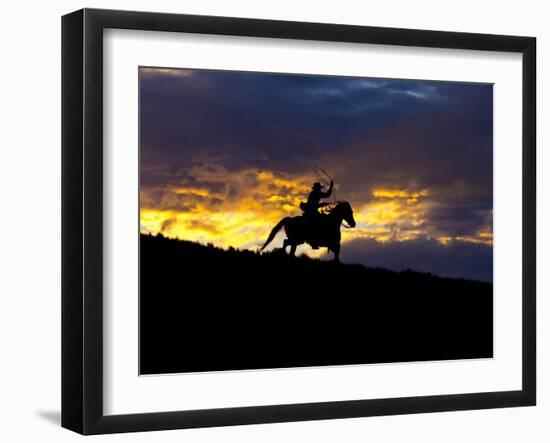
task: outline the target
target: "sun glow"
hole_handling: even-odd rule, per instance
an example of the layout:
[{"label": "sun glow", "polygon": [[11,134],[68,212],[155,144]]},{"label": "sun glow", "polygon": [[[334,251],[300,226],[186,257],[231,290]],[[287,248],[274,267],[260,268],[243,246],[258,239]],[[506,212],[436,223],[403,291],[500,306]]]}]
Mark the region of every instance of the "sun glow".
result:
[{"label": "sun glow", "polygon": [[[232,247],[257,250],[263,243],[274,225],[284,217],[300,215],[299,203],[306,199],[311,186],[311,176],[295,176],[255,170],[229,171],[222,166],[195,166],[189,175],[176,185],[160,187],[143,186],[141,194],[140,232],[154,234],[161,233],[165,236],[212,244],[225,248]],[[357,223],[355,229],[342,229],[342,241],[347,242],[360,238],[369,238],[380,242],[405,241],[421,238],[434,238],[444,245],[457,241],[491,245],[493,241],[491,226],[487,226],[470,235],[452,236],[444,228],[430,223],[430,210],[438,203],[433,199],[429,189],[414,190],[403,188],[374,187],[371,191],[370,197],[361,202],[350,201],[354,209],[354,216]],[[322,252],[305,247],[299,250],[317,258]],[[280,234],[271,247],[280,247],[282,239]]]},{"label": "sun glow", "polygon": [[187,181],[201,183],[185,183],[167,188],[144,187],[141,193],[141,204],[140,229],[142,233],[161,233],[168,237],[184,239],[206,243],[212,243],[218,246],[256,249],[267,236],[270,230],[281,218],[299,214],[298,205],[309,190],[310,185],[309,180],[277,174],[270,171],[247,170],[236,172],[227,171],[224,167],[194,167],[191,176]]},{"label": "sun glow", "polygon": [[424,199],[429,196],[429,190],[413,191],[404,189],[374,188],[372,192],[372,199],[357,210],[355,217],[357,224],[356,230],[345,231],[344,239],[348,241],[358,238],[372,238],[381,242],[410,240],[427,234],[426,220],[429,203]]}]

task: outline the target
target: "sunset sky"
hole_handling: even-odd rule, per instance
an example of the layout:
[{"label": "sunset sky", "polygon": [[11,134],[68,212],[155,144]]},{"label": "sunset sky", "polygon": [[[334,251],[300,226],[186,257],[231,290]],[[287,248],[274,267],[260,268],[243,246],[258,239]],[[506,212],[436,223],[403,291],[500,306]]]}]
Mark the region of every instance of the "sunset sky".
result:
[{"label": "sunset sky", "polygon": [[[357,224],[355,229],[343,229],[342,261],[399,270],[408,268],[440,275],[492,281],[492,201],[493,85],[423,81],[155,68],[140,68],[140,207],[140,231],[218,245],[257,250],[277,222],[284,216],[300,215],[299,202],[306,199],[312,183],[319,180],[313,169],[320,166],[335,178],[336,198],[351,202]],[[298,253],[314,254],[308,246],[302,246]],[[280,246],[285,235],[281,232],[273,245]]]}]

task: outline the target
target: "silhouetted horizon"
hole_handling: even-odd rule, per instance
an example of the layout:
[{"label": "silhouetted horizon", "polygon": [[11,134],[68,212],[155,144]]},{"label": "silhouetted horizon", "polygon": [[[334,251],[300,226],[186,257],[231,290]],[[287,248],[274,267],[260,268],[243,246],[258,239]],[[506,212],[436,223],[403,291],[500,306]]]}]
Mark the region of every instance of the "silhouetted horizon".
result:
[{"label": "silhouetted horizon", "polygon": [[[289,255],[280,249],[276,248],[269,251],[262,252],[260,251],[262,244],[259,242],[256,249],[240,248],[232,246],[217,246],[212,243],[205,243],[198,241],[188,240],[184,238],[166,236],[160,232],[155,234],[141,232],[140,237],[158,238],[171,241],[191,244],[226,252],[234,252],[248,254],[283,257],[287,256],[289,260],[308,260],[314,262],[331,263],[331,257],[329,253],[316,257],[312,257],[306,254],[302,254],[294,256]],[[405,272],[410,272],[418,274],[429,275],[438,278],[452,280],[461,280],[484,283],[492,285],[492,280],[487,280],[457,276],[443,275],[427,271],[420,270],[413,267],[404,267],[401,269],[393,269],[378,265],[369,266],[357,261],[342,261],[338,263],[334,265],[344,265],[358,266],[372,270],[381,270],[397,274]]]},{"label": "silhouetted horizon", "polygon": [[[259,243],[256,249],[247,249],[230,246],[218,246],[212,243],[205,243],[177,237],[170,237],[160,233],[153,234],[151,233],[140,233],[140,237],[151,238],[157,238],[175,242],[184,243],[225,252],[240,253],[247,255],[264,256],[288,257],[291,264],[293,260],[303,261],[304,260],[312,262],[327,263],[331,263],[331,258],[329,253],[317,257],[313,257],[303,254],[292,256],[287,254],[282,250],[278,248],[273,249],[264,252],[260,251],[262,245]],[[473,278],[467,278],[459,276],[449,276],[437,274],[432,272],[419,270],[414,268],[408,267],[401,269],[393,269],[378,265],[369,266],[359,262],[347,261],[343,261],[339,263],[334,263],[334,265],[363,267],[367,270],[381,270],[390,273],[400,274],[401,273],[412,273],[450,280],[460,280],[484,283],[492,285],[493,281]]]}]

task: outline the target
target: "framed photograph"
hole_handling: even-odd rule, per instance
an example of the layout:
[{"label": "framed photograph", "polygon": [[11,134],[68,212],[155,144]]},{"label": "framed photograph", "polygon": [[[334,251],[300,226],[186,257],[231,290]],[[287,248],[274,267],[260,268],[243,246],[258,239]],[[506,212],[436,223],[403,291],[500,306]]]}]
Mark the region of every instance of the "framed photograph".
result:
[{"label": "framed photograph", "polygon": [[62,200],[62,426],[83,434],[93,434],[536,405],[535,308],[536,213],[535,102],[535,38],[251,19],[83,9],[62,17]]}]

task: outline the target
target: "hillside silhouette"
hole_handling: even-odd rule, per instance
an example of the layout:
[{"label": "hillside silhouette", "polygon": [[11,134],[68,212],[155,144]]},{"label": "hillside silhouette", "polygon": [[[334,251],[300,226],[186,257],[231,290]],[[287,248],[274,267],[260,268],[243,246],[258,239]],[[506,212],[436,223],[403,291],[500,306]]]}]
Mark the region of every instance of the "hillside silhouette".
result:
[{"label": "hillside silhouette", "polygon": [[227,250],[186,241],[168,239],[161,236],[140,235],[140,373],[146,374],[394,362],[480,358],[493,357],[493,286],[489,283],[460,279],[443,278],[413,271],[396,272],[353,264],[339,264],[302,257],[290,257],[278,252],[259,254],[251,251]]}]

